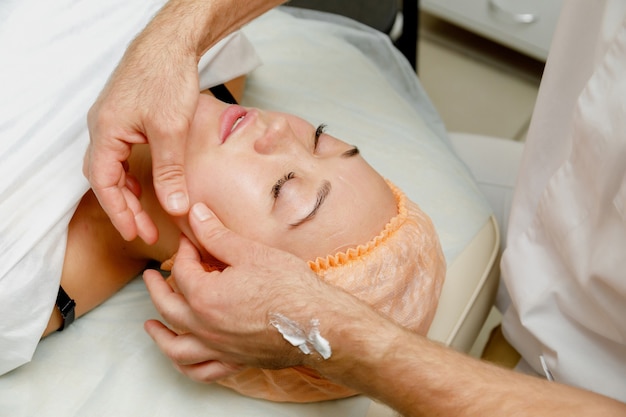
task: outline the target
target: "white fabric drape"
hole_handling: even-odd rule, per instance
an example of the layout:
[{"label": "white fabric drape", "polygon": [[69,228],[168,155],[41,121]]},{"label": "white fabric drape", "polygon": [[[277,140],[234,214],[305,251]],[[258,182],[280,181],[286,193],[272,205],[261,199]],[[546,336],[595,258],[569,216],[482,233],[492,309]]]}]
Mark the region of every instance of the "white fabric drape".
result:
[{"label": "white fabric drape", "polygon": [[503,255],[502,275],[512,301],[501,300],[500,308],[505,312],[503,322],[505,336],[537,373],[544,374],[540,361],[541,355],[557,381],[583,387],[626,402],[626,20],[626,2],[618,0],[589,1],[571,0],[565,3],[555,34],[528,135],[509,222],[507,246]]},{"label": "white fabric drape", "polygon": [[[30,360],[51,314],[58,289],[65,250],[67,226],[78,203],[89,186],[82,174],[82,161],[89,139],[85,115],[125,50],[126,46],[165,2],[140,0],[90,1],[4,0],[0,4],[0,58],[0,84],[3,90],[0,101],[0,375]],[[248,73],[259,64],[255,51],[242,33],[237,32],[212,49],[200,62],[202,89]]]}]

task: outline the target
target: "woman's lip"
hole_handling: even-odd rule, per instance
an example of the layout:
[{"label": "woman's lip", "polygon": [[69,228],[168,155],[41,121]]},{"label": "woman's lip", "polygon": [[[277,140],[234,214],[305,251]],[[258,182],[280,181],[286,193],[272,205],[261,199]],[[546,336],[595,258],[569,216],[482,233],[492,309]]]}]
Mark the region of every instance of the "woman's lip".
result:
[{"label": "woman's lip", "polygon": [[220,135],[221,143],[225,143],[231,133],[240,128],[244,121],[245,120],[240,121],[235,130],[232,129],[237,120],[243,117],[244,119],[248,112],[245,108],[237,105],[231,105],[222,113],[220,123]]}]

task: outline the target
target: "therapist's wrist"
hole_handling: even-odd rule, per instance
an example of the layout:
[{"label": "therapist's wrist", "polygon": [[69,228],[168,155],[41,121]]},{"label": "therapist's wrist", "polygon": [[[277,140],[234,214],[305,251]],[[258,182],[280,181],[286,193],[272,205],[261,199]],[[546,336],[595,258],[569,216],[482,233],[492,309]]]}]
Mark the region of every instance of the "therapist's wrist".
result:
[{"label": "therapist's wrist", "polygon": [[[428,362],[432,360],[432,355],[423,362],[419,356],[424,354],[423,350],[428,343],[426,339],[411,332],[375,311],[362,302],[360,308],[349,307],[350,314],[338,314],[336,325],[326,333],[334,352],[327,361],[315,357],[308,359],[306,365],[314,369],[327,379],[384,403],[407,416],[432,414],[417,412],[422,409],[415,404],[421,400],[414,388],[423,384],[416,381],[428,377]],[[447,377],[442,377],[436,381],[448,381]]]},{"label": "therapist's wrist", "polygon": [[326,360],[319,354],[304,355],[303,364],[308,367],[312,368],[328,379],[347,386],[356,390],[363,391],[369,389],[362,384],[371,379],[371,372],[375,370],[378,365],[385,362],[387,358],[397,345],[396,340],[403,331],[395,324],[352,295],[342,291],[329,299],[325,299],[324,307],[320,306],[315,316],[319,322],[320,335],[329,342],[331,354]]},{"label": "therapist's wrist", "polygon": [[176,28],[175,34],[179,36],[178,42],[183,43],[186,50],[193,50],[198,59],[211,47],[228,35],[267,11],[285,2],[284,0],[170,0],[155,18],[158,27],[164,23]]},{"label": "therapist's wrist", "polygon": [[209,15],[212,2],[208,1],[178,0],[170,0],[148,24],[131,45],[129,49],[155,49],[160,51],[170,60],[172,56],[187,57],[194,57],[197,62],[205,50],[204,44],[208,30],[208,23],[205,15]]}]

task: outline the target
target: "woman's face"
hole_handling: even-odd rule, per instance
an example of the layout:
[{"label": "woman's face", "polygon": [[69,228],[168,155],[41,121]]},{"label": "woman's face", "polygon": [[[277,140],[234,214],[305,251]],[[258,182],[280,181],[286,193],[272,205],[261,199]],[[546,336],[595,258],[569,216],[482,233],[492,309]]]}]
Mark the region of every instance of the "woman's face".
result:
[{"label": "woman's face", "polygon": [[201,93],[197,111],[190,130],[185,157],[187,178],[191,203],[205,202],[226,226],[242,235],[292,253],[303,259],[311,260],[366,243],[379,233],[397,212],[395,199],[382,177],[367,164],[355,148],[331,136],[296,116],[229,105]]}]

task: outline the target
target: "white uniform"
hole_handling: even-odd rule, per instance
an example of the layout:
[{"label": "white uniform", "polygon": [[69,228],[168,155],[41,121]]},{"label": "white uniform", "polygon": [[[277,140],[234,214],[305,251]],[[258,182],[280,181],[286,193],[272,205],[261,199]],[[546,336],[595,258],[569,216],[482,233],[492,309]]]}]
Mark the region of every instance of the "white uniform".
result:
[{"label": "white uniform", "polygon": [[[78,2],[74,0],[1,0],[0,5],[0,85],[2,89],[0,96],[0,375],[30,360],[52,311],[58,290],[65,249],[67,226],[79,201],[89,186],[82,174],[82,159],[89,140],[85,115],[132,39],[166,1],[164,0],[91,0]],[[238,32],[221,42],[204,57],[200,64],[200,83],[202,88],[222,83],[252,70],[260,63],[252,46],[242,34]]]},{"label": "white uniform", "polygon": [[504,313],[503,326],[506,337],[535,371],[544,375],[540,355],[556,381],[582,387],[626,402],[626,2],[622,0],[567,0],[564,6],[555,34],[527,139],[510,216],[507,245],[502,262],[502,275],[512,301]]}]

